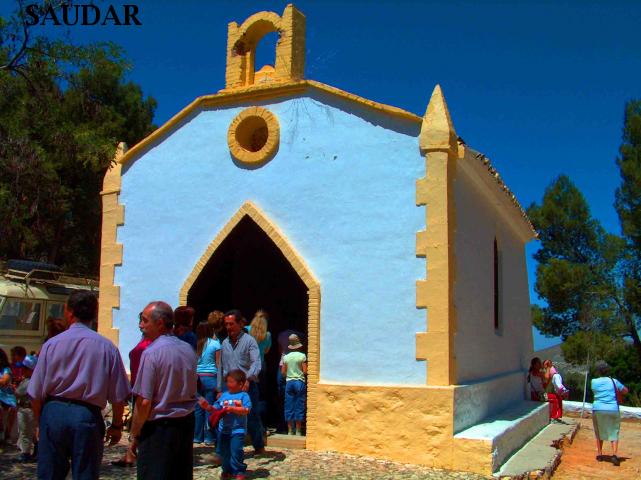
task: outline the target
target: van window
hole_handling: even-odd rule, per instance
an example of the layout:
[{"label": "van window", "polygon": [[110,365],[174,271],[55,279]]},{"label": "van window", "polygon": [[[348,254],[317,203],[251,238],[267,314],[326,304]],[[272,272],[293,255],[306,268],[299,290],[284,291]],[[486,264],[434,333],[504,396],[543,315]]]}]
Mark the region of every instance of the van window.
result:
[{"label": "van window", "polygon": [[47,303],[46,312],[45,318],[47,322],[55,320],[64,320],[64,303]]},{"label": "van window", "polygon": [[0,329],[7,330],[30,331],[40,331],[40,319],[41,303],[39,302],[16,300],[18,299],[7,298],[0,314]]}]

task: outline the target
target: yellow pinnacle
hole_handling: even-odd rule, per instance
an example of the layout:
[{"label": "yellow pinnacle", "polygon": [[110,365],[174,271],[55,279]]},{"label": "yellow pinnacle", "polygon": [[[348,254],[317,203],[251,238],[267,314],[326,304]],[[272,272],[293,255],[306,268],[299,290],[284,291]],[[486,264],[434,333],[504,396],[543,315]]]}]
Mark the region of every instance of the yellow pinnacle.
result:
[{"label": "yellow pinnacle", "polygon": [[441,87],[437,84],[433,92],[425,114],[423,118],[419,139],[419,144],[422,152],[433,150],[455,149],[457,144],[457,137]]}]

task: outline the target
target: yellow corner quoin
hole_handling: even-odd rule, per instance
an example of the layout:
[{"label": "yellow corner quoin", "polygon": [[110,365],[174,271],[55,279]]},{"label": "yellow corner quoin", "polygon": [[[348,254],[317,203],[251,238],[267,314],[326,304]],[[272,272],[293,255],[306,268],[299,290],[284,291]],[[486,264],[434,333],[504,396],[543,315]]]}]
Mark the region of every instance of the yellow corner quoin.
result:
[{"label": "yellow corner quoin", "polygon": [[233,157],[242,163],[258,166],[267,162],[276,154],[280,140],[280,127],[276,115],[262,107],[250,107],[239,113],[234,119],[230,125],[227,136],[229,149]]},{"label": "yellow corner quoin", "polygon": [[118,146],[115,154],[114,161],[106,173],[103,181],[102,200],[102,223],[99,289],[100,295],[98,317],[98,332],[109,339],[117,346],[119,342],[119,330],[113,327],[113,309],[120,307],[120,288],[114,284],[115,266],[122,264],[123,252],[123,246],[117,242],[117,227],[124,224],[124,206],[119,203],[119,195],[121,191],[121,176],[122,166],[121,159],[125,154],[127,147],[122,141]]},{"label": "yellow corner quoin", "polygon": [[416,307],[425,310],[429,319],[427,332],[421,332],[416,334],[416,359],[427,361],[427,384],[432,386],[443,385],[452,385],[456,383],[456,374],[453,343],[455,330],[454,285],[455,259],[454,245],[455,211],[453,190],[458,154],[457,138],[441,88],[437,85],[433,92],[422,122],[419,143],[421,154],[425,155],[426,175],[416,182],[416,205],[426,207],[426,230],[416,234],[416,255],[426,259],[426,279],[416,282]]},{"label": "yellow corner quoin", "polygon": [[317,403],[317,390],[320,377],[320,284],[303,259],[292,246],[286,237],[270,219],[251,201],[246,201],[216,236],[208,246],[183,284],[179,294],[179,305],[186,305],[189,291],[208,262],[213,256],[218,248],[241,220],[246,216],[254,221],[276,245],[308,288],[308,378],[307,441],[307,447],[311,449],[317,436],[317,430],[319,423],[319,418],[314,407]]}]

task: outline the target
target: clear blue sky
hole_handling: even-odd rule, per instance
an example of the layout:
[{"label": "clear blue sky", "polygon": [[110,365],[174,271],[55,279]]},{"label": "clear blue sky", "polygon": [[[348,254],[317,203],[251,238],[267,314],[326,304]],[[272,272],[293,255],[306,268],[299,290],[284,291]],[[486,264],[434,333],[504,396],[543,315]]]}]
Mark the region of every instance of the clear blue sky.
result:
[{"label": "clear blue sky", "polygon": [[[314,0],[294,3],[307,17],[307,50],[306,77],[423,115],[434,84],[442,85],[457,132],[472,147],[486,153],[524,206],[541,199],[544,188],[560,173],[567,173],[587,197],[593,213],[608,230],[618,233],[618,223],[612,199],[619,180],[615,162],[621,136],[624,101],[641,96],[641,2],[583,1],[570,2],[394,1],[330,1]],[[271,10],[281,13],[287,2],[132,0],[112,4],[138,3],[142,27],[70,27],[70,35],[75,41],[112,40],[123,46],[134,66],[129,76],[158,101],[156,123],[160,125],[198,96],[223,89],[227,23],[233,20],[240,22],[256,11]],[[529,258],[530,284],[534,283],[534,262]],[[5,12],[12,2],[5,0],[0,12]],[[97,2],[102,8],[109,2]]]}]

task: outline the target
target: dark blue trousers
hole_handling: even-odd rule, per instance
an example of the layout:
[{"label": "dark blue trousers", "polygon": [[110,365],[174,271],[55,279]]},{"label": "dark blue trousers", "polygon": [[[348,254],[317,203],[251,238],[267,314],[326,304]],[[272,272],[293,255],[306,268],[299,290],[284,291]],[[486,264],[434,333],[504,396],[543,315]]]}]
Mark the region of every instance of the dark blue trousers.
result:
[{"label": "dark blue trousers", "polygon": [[244,450],[243,452],[245,433],[238,433],[232,434],[223,433],[219,431],[218,436],[218,444],[222,458],[222,469],[223,473],[234,475],[244,474],[248,466],[244,462]]},{"label": "dark blue trousers", "polygon": [[160,419],[146,422],[141,431],[138,448],[137,475],[137,480],[191,480],[193,476],[193,444],[195,416],[191,413],[184,417]]},{"label": "dark blue trousers", "polygon": [[248,392],[252,405],[252,407],[248,415],[247,424],[248,431],[251,438],[254,449],[257,450],[264,448],[265,444],[264,439],[264,429],[260,415],[259,409],[260,399],[259,388],[258,384],[254,382],[250,382],[250,387]]},{"label": "dark blue trousers", "polygon": [[77,480],[91,480],[98,479],[103,453],[103,442],[105,431],[105,425],[99,408],[53,400],[45,403],[41,412],[40,421],[40,439],[38,445],[38,457],[37,474],[39,480],[65,480],[71,465],[72,479]]}]

